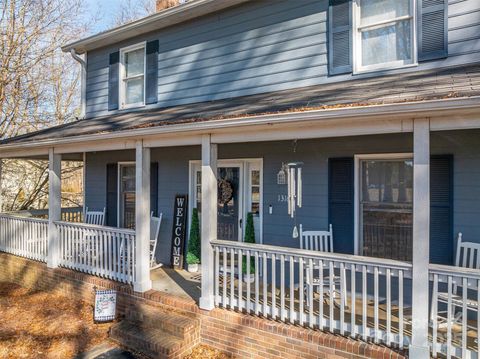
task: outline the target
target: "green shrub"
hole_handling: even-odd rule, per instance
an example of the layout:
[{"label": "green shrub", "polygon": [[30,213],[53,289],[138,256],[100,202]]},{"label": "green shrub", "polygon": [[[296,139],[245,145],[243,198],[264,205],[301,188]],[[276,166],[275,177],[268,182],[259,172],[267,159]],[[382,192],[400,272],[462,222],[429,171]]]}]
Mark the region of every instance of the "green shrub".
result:
[{"label": "green shrub", "polygon": [[201,260],[201,243],[199,222],[198,209],[194,208],[192,212],[192,219],[191,223],[190,234],[187,251],[187,256],[186,258],[187,264],[199,264]]},{"label": "green shrub", "polygon": [[[255,242],[255,231],[253,217],[253,212],[252,214],[251,212],[247,214],[247,218],[245,231],[244,242],[246,243],[250,243],[254,244]],[[255,272],[255,262],[254,257],[250,257],[250,274],[254,274]],[[242,266],[242,270],[243,274],[247,274],[247,260],[246,256],[243,257]]]}]

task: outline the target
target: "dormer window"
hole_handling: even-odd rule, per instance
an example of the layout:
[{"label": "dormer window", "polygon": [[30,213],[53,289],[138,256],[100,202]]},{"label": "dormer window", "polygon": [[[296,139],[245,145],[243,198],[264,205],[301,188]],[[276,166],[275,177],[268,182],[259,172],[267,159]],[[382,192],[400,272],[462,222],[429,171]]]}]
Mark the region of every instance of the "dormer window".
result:
[{"label": "dormer window", "polygon": [[397,68],[415,64],[417,60],[415,38],[415,14],[413,0],[355,0],[354,5],[354,60],[355,72]]},{"label": "dormer window", "polygon": [[121,49],[120,54],[121,69],[120,74],[120,99],[121,107],[124,108],[136,107],[145,105],[145,43],[140,44]]}]

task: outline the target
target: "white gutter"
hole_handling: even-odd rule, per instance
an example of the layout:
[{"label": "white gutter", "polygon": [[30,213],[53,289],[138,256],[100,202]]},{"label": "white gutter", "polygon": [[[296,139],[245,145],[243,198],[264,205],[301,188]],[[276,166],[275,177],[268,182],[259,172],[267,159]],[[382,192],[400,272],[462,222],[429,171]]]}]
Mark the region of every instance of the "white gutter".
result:
[{"label": "white gutter", "polygon": [[291,123],[307,123],[313,121],[321,121],[345,119],[369,119],[381,117],[400,116],[407,118],[441,116],[458,114],[462,111],[478,111],[480,120],[480,96],[466,98],[433,100],[420,102],[366,106],[317,110],[245,117],[238,117],[229,119],[205,121],[174,125],[155,126],[138,129],[131,129],[120,131],[52,139],[0,145],[0,151],[13,151],[19,149],[27,149],[51,147],[97,141],[121,139],[133,139],[145,136],[172,134],[182,134],[213,133],[220,130],[266,125],[274,126]]},{"label": "white gutter", "polygon": [[234,6],[252,0],[194,0],[166,9],[154,14],[101,33],[82,39],[67,44],[62,47],[62,51],[67,52],[74,48],[78,54],[82,54],[87,51],[97,48],[120,42],[139,35],[144,34],[177,24],[202,16]]},{"label": "white gutter", "polygon": [[76,52],[74,48],[71,48],[70,51],[71,56],[81,65],[81,111],[80,118],[84,119],[86,112],[86,84],[87,76],[86,61],[83,59],[86,58],[86,53],[84,54],[84,58],[83,58],[78,54]]}]

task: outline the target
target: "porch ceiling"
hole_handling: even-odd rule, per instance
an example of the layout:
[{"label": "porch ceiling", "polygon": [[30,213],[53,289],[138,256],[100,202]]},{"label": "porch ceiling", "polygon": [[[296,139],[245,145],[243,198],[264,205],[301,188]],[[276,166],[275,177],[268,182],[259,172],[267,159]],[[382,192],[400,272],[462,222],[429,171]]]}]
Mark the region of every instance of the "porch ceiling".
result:
[{"label": "porch ceiling", "polygon": [[383,115],[390,119],[393,113],[402,113],[410,117],[431,115],[437,110],[436,116],[448,115],[447,110],[457,111],[449,103],[471,99],[467,107],[479,106],[480,86],[480,64],[463,67],[437,69],[413,73],[403,73],[339,83],[321,85],[303,88],[201,103],[191,104],[154,110],[133,112],[82,120],[0,141],[0,149],[9,150],[16,148],[36,148],[42,146],[54,146],[58,143],[99,141],[114,135],[118,138],[133,139],[137,136],[146,136],[164,133],[201,131],[210,132],[227,128],[222,124],[235,122],[235,126],[244,128],[253,125],[267,125],[304,120],[313,121],[337,119],[352,119],[362,116],[366,118]]}]

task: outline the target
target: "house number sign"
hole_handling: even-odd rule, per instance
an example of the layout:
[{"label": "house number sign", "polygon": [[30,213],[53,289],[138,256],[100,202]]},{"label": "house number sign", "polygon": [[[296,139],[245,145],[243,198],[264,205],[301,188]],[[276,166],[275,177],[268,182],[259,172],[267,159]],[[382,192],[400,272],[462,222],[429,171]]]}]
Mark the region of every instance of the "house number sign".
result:
[{"label": "house number sign", "polygon": [[178,195],[175,197],[174,208],[173,226],[172,233],[172,244],[171,261],[174,269],[183,269],[184,251],[184,246],[186,235],[187,204],[187,195]]}]

